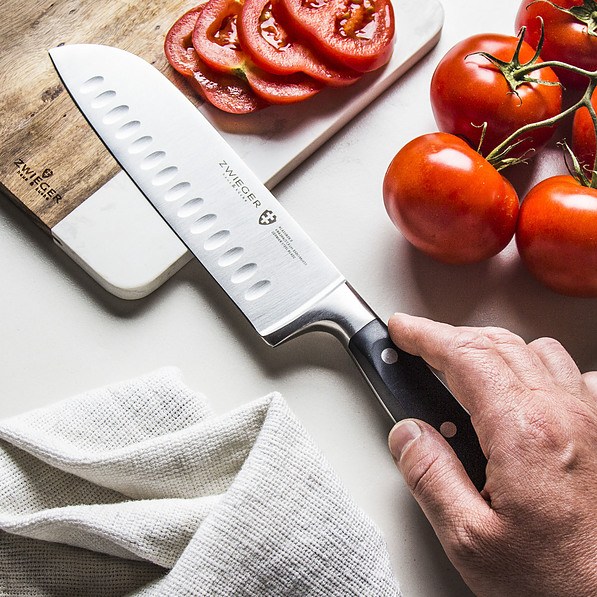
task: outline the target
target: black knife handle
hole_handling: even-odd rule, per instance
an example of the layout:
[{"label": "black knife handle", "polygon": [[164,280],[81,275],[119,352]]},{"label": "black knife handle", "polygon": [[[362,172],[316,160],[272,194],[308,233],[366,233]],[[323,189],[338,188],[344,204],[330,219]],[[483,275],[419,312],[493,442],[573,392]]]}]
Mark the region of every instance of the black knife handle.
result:
[{"label": "black knife handle", "polygon": [[481,491],[485,482],[486,459],[480,447],[478,438],[466,411],[421,358],[404,352],[393,344],[389,337],[388,329],[379,319],[375,319],[353,335],[348,345],[348,349],[385,408],[395,421],[407,418],[421,419],[434,427],[443,435],[455,452],[477,489]]}]

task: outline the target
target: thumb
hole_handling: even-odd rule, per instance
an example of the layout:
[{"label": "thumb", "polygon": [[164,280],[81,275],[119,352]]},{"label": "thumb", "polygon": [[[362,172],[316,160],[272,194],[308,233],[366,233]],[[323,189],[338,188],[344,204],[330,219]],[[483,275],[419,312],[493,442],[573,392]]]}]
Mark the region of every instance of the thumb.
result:
[{"label": "thumb", "polygon": [[479,493],[466,473],[463,466],[449,445],[437,430],[422,421],[411,419],[406,419],[397,423],[390,432],[388,443],[393,457],[407,484],[444,546],[452,544],[464,532],[471,533],[476,527],[480,529],[484,527],[484,522],[491,512],[490,507]]}]

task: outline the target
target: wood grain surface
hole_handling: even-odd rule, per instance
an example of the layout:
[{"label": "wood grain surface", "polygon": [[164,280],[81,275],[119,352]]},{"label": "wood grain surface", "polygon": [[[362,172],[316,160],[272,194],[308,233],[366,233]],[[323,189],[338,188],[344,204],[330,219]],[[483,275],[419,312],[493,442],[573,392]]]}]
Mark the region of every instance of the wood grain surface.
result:
[{"label": "wood grain surface", "polygon": [[5,0],[0,27],[1,50],[0,55],[0,186],[6,195],[27,211],[44,230],[48,231],[119,171],[118,165],[92,131],[61,83],[48,55],[48,49],[60,44],[97,43],[112,45],[135,53],[156,66],[181,88],[185,84],[168,66],[162,50],[166,33],[176,18],[197,2],[176,0],[107,0],[43,0],[39,1]]}]

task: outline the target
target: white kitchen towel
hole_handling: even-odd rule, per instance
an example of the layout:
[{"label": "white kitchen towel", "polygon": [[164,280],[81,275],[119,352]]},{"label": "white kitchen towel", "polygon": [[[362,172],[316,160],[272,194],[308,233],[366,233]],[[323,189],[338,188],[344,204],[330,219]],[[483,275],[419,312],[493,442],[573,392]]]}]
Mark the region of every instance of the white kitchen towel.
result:
[{"label": "white kitchen towel", "polygon": [[213,415],[204,398],[186,388],[177,369],[166,368],[137,379],[94,391],[0,422],[0,596],[69,596],[121,595],[168,596],[245,596],[290,595],[382,597],[399,594],[383,539],[374,524],[354,503],[279,394],[274,393],[223,416]]}]

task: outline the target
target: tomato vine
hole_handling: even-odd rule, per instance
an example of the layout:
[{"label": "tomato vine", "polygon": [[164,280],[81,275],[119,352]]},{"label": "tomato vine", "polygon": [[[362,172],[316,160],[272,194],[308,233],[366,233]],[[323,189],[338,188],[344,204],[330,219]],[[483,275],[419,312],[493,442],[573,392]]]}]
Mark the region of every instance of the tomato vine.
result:
[{"label": "tomato vine", "polygon": [[[583,107],[587,108],[594,126],[596,137],[597,135],[597,114],[591,100],[593,93],[597,87],[597,71],[590,71],[559,61],[554,60],[535,64],[528,64],[520,67],[518,74],[525,75],[539,68],[552,67],[558,67],[588,78],[589,82],[581,98],[574,104],[553,117],[525,125],[513,133],[487,155],[488,161],[494,165],[498,170],[508,166],[517,158],[507,158],[510,153],[517,139],[529,132],[538,128],[553,126]],[[590,180],[583,174],[577,160],[574,169],[577,179],[585,186],[597,188],[597,157],[596,157]]]}]

